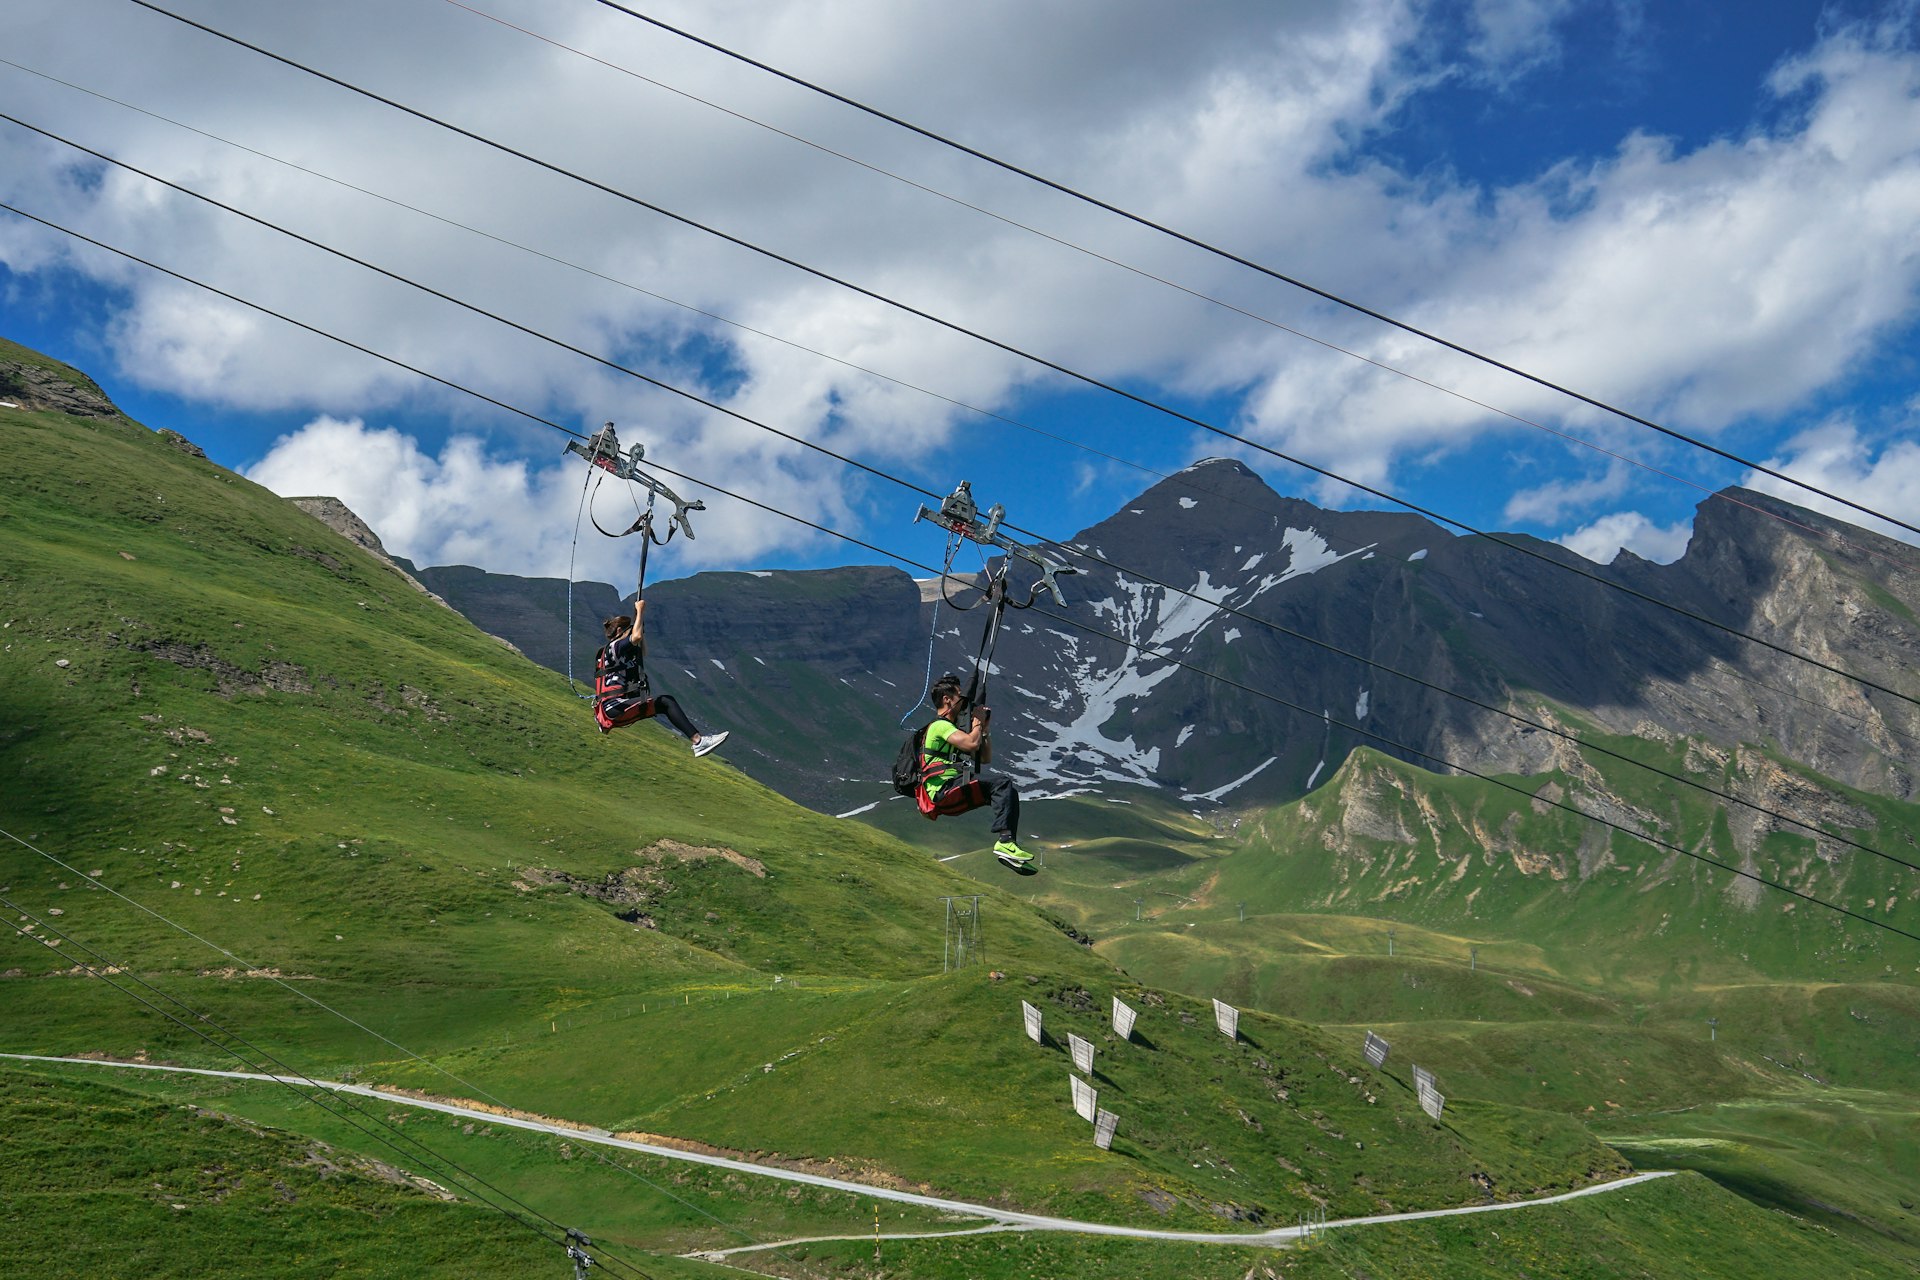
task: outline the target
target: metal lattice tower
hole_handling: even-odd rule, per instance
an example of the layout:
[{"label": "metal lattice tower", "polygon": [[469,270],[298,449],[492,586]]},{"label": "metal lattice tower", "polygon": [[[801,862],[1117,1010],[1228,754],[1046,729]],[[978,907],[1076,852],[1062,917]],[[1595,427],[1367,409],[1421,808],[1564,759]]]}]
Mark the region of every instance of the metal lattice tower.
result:
[{"label": "metal lattice tower", "polygon": [[959,896],[942,896],[944,908],[943,973],[982,961],[985,951],[981,928],[981,894]]}]

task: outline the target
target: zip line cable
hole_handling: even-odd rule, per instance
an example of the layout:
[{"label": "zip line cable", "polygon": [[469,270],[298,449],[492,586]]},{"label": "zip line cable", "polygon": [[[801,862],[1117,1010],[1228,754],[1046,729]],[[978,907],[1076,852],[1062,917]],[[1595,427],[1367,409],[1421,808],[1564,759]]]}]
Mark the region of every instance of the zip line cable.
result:
[{"label": "zip line cable", "polygon": [[[1183,472],[1168,473],[989,409],[984,408],[888,374],[671,297],[546,252],[285,159],[13,61],[0,57],[1,64],[184,130],[197,135],[441,223],[643,295],[734,328],[821,358],[989,419],[1061,443],[1161,480],[1174,482],[1193,492],[1227,501],[1262,514],[1278,515],[1272,508],[1246,501],[1192,481]],[[1668,477],[1738,506],[1770,517],[1788,526],[1824,538],[1848,542],[1834,531],[1813,526],[1702,486],[1681,476]],[[1823,703],[1793,690],[1771,685],[1729,666],[1728,673],[1736,679],[1790,699],[1823,709],[1826,713],[1864,725],[1868,721],[1858,713]],[[1920,741],[1893,724],[1881,725],[1888,732],[1911,741]],[[1867,544],[1851,543],[1884,557],[1887,553]],[[1428,570],[1446,581],[1459,582],[1443,571]],[[569,648],[569,683],[573,681]],[[1648,468],[1664,476],[1669,474],[1656,468]],[[460,8],[459,0],[446,0]],[[1643,468],[1648,465],[1626,458]],[[570,593],[569,604],[570,613],[574,602]],[[573,635],[570,615],[568,635]]]},{"label": "zip line cable", "polygon": [[[0,57],[1,64],[369,197],[721,323],[807,353],[998,422],[1065,444],[1106,460],[1182,486],[1192,492],[1224,500],[1266,515],[1278,515],[1274,510],[1193,482],[1183,471],[1171,474],[1002,414],[969,403],[626,281],[282,158],[10,60]],[[1825,704],[1796,691],[1771,685],[1729,666],[1728,673],[1738,680],[1864,725],[1867,719],[1855,712]],[[1789,526],[1825,538],[1847,542],[1832,530],[1818,528],[1712,490],[1681,477],[1670,477],[1737,506],[1769,516]],[[1881,725],[1888,732],[1911,741],[1920,741],[1893,724]],[[1428,570],[1445,581],[1459,582],[1443,571]],[[572,596],[570,591],[568,635],[572,636]],[[568,678],[573,684],[571,645]],[[1870,545],[1865,549],[1886,555]],[[459,0],[446,0],[460,8]],[[569,581],[573,578],[570,558]]]},{"label": "zip line cable", "polygon": [[[1159,658],[1191,673],[1272,702],[1314,720],[1322,720],[1452,770],[1604,826],[1634,839],[1687,857],[1836,912],[1860,922],[1920,942],[1920,936],[1771,879],[1723,862],[1560,801],[1546,798],[1517,785],[1457,763],[1449,758],[1402,743],[1390,736],[1349,723],[1179,659],[1168,649],[1158,649],[1037,606],[1041,616],[1149,656]],[[703,486],[734,501],[740,501],[884,555],[904,565],[931,572],[932,566],[880,548],[805,518],[706,481],[661,466],[660,470]]]},{"label": "zip line cable", "polygon": [[1502,417],[1724,501],[1823,537],[1835,537],[1830,531],[1817,529],[1616,450],[1501,407],[1379,359],[1370,356],[992,210],[647,75],[456,0],[444,0],[453,7],[662,90],[1057,245],[1314,344]]},{"label": "zip line cable", "polygon": [[[79,961],[81,969],[239,1062],[251,1072],[270,1077],[305,1102],[315,1105],[406,1159],[417,1160],[423,1154],[437,1163],[434,1173],[467,1194],[475,1202],[497,1212],[555,1245],[566,1244],[566,1228],[432,1149],[397,1126],[354,1103],[346,1093],[328,1089],[225,1026],[92,947],[65,930],[37,916],[0,894],[0,904],[44,932],[60,938],[104,964],[104,970]],[[113,979],[124,977],[191,1016],[187,1021]],[[617,1257],[596,1260],[647,1280],[650,1274]],[[506,1208],[462,1182],[463,1178],[522,1210],[527,1217]],[[258,1055],[258,1062],[196,1024],[206,1025]],[[10,922],[19,937],[47,944],[15,921]],[[528,1218],[538,1219],[562,1234],[550,1235]],[[358,1116],[378,1126],[372,1129],[353,1117]],[[330,1105],[336,1099],[344,1104],[345,1112]],[[261,1062],[280,1068],[278,1072],[265,1070]],[[313,1093],[305,1092],[295,1081],[303,1082]],[[395,1137],[383,1136],[379,1129],[386,1130]],[[443,1171],[452,1168],[458,1177]]]},{"label": "zip line cable", "polygon": [[[517,323],[495,313],[465,302],[450,295],[417,282],[287,229],[269,221],[237,209],[111,157],[4,113],[0,111],[0,118],[29,129],[107,162],[149,179],[262,226],[272,229],[308,245],[420,290],[530,335],[559,346],[568,351],[648,382],[655,386],[686,397],[705,407],[728,415],[748,424],[829,456],[847,465],[859,468],[877,477],[901,484],[920,495],[937,501],[940,495],[930,490],[901,481],[898,477],[802,438],[780,430],[765,423],[646,375],[627,367],[602,358],[584,349],[561,341]],[[1815,705],[1823,705],[1830,713],[1836,709],[1824,704],[1815,704],[1797,694],[1781,690],[1774,690],[1772,686],[1763,686],[1775,692],[1780,692]],[[223,292],[222,296],[249,306],[256,305]],[[134,259],[157,270],[167,270],[143,259]],[[406,366],[409,371],[432,377],[410,366]],[[356,347],[366,354],[379,355],[364,348]],[[276,312],[271,312],[276,318],[291,319]],[[1162,584],[1157,584],[1172,590],[1181,590]],[[498,407],[509,408],[496,401]],[[578,433],[568,432],[579,439]],[[198,280],[189,282],[199,284]],[[1751,679],[1742,675],[1742,679]]]},{"label": "zip line cable", "polygon": [[[254,148],[13,61],[0,57],[0,65],[4,65],[247,153],[469,233],[643,295],[681,309],[874,377],[983,417],[1052,440],[1162,480],[1179,484],[1194,493],[1215,497],[1266,515],[1278,515],[1274,510],[1193,482],[1184,471],[1170,474],[998,412],[975,405],[749,325],[512,240]],[[1850,541],[1831,529],[1819,528],[1716,491],[1708,490],[1685,477],[1669,476],[1680,483],[1702,489],[1713,497],[1770,517],[1790,527],[1843,544],[1858,547],[1887,559],[1888,553],[1877,546]],[[1772,685],[1730,666],[1726,672],[1738,680],[1865,726],[1869,721],[1857,712],[1820,702],[1797,691]],[[1913,742],[1920,739],[1893,724],[1883,722],[1881,728],[1894,735]],[[1443,571],[1429,569],[1430,574],[1458,585],[1465,585]],[[569,647],[569,680],[572,684],[572,653]],[[459,0],[446,0],[460,8]],[[568,635],[573,635],[570,615]],[[569,613],[574,602],[569,594]],[[1662,476],[1669,473],[1651,468]],[[1543,607],[1537,603],[1532,607],[1537,611]]]},{"label": "zip line cable", "polygon": [[[10,60],[0,57],[1,64],[222,144],[469,233],[643,295],[681,309],[874,377],[991,420],[1076,448],[1091,455],[1185,487],[1193,493],[1214,497],[1262,514],[1278,515],[1271,507],[1248,502],[1194,482],[1183,471],[1170,474],[998,412],[984,408],[752,326],[512,240],[282,158]],[[1816,527],[1705,487],[1683,477],[1669,476],[1680,483],[1693,486],[1734,505],[1769,517],[1795,529],[1889,559],[1889,552],[1871,544],[1850,540],[1833,530]],[[1822,710],[1829,715],[1867,726],[1868,720],[1857,712],[1822,702],[1794,690],[1775,686],[1730,666],[1726,672],[1737,680]],[[1880,727],[1890,734],[1913,742],[1920,739],[1893,724],[1883,722]],[[1443,571],[1430,569],[1428,573],[1457,585],[1465,585]],[[1544,607],[1564,618],[1567,614],[1536,603],[1532,606],[1536,612]],[[459,0],[446,0],[460,8]],[[1650,468],[1663,476],[1669,473]],[[572,635],[570,617],[568,635]],[[568,673],[572,682],[571,664]]]},{"label": "zip line cable", "polygon": [[[592,1],[700,46],[1072,198],[1367,317],[1607,413],[1909,531],[1920,535],[1919,527],[1662,424],[1577,391],[1245,257],[910,122],[612,0]],[[132,0],[154,9],[146,0]]]},{"label": "zip line cable", "polygon": [[[1250,439],[1196,417],[927,313],[654,205],[368,91],[165,10],[145,0],[129,0],[211,34],[502,151],[791,266],[1133,402],[1402,507],[1729,634],[1920,707],[1920,699],[1884,685],[1600,575]],[[677,387],[330,246],[2,112],[1,118],[325,252],[707,407],[806,445],[804,440]],[[834,452],[837,459],[887,479],[882,472]]]},{"label": "zip line cable", "polygon": [[[1211,607],[1224,609],[1248,621],[1301,640],[1383,672],[1407,680],[1438,693],[1456,698],[1475,706],[1514,721],[1524,726],[1546,732],[1553,736],[1659,775],[1730,802],[1802,828],[1814,834],[1816,838],[1823,837],[1898,864],[1920,870],[1920,865],[1910,863],[1893,855],[1843,836],[1826,831],[1808,822],[1777,811],[1760,804],[1711,787],[1652,764],[1636,760],[1631,757],[1548,726],[1519,713],[1503,709],[1468,695],[1425,680],[1380,662],[1362,657],[1356,653],[1323,641],[1224,603],[1210,600],[1137,571],[1126,568],[1097,555],[1068,544],[1051,543],[1056,546],[1108,566],[1116,571],[1170,591],[1207,604]],[[749,424],[759,427],[832,457],[925,497],[938,499],[939,495],[885,471],[854,459],[849,458],[799,437],[793,436],[729,409],[721,408],[677,388],[639,374],[634,374],[650,382],[689,397]],[[85,236],[16,209],[0,202],[0,209],[5,209],[105,249],[189,283],[200,285],[199,281],[172,271]],[[464,387],[391,359],[368,348],[342,340],[342,344],[412,372],[418,373],[452,389],[466,391]],[[224,297],[275,316],[323,337],[332,338],[331,334],[298,321],[293,320],[269,309],[208,286],[202,286]],[[482,395],[478,397],[496,406],[561,431],[576,438],[581,438],[578,433],[524,410],[495,399]],[[592,354],[551,339],[546,339],[584,356],[625,372],[632,372]],[[864,543],[857,544],[892,558],[898,558],[883,549]],[[501,317],[501,322],[517,329],[545,337]],[[1008,525],[1014,530],[1037,538],[1042,536],[1016,526]],[[677,475],[683,474],[661,466],[660,470]],[[469,305],[454,299],[446,298],[463,306]],[[0,119],[13,119],[0,112]],[[695,480],[710,487],[715,487],[708,482]],[[379,268],[371,268],[385,274],[392,275]],[[337,250],[327,249],[328,252],[339,254]],[[1371,731],[1358,730],[1373,736]],[[251,219],[251,215],[240,215]],[[930,566],[919,566],[930,570]],[[426,289],[425,285],[415,287]],[[436,293],[436,296],[447,297]]]},{"label": "zip line cable", "polygon": [[[196,127],[167,116],[0,56],[0,64],[147,117],[279,165],[457,229],[636,293],[745,333],[751,334],[884,381],[993,421],[1002,423],[1080,450],[1096,457],[1164,479],[1178,479],[1178,473],[1170,475],[1132,460],[1109,453],[1085,442],[1052,432],[1002,413],[985,408],[814,347],[653,290],[584,265],[396,198]],[[1804,532],[1844,544],[1848,541],[1834,531],[1813,526],[1780,513],[1731,496],[1727,493],[1585,440],[1478,400],[1450,388],[1429,382],[1409,372],[1331,343],[1303,331],[1293,329],[1249,312],[1242,314],[1343,354],[1419,383],[1489,411],[1632,465],[1730,504],[1767,517]],[[1200,294],[1194,295],[1231,310],[1241,310],[1229,303]],[[1213,490],[1191,485],[1195,492],[1213,494]],[[1868,552],[1884,556],[1886,552],[1868,545]],[[783,133],[777,127],[753,121],[777,133]],[[1166,281],[1168,286],[1192,293],[1174,282]],[[457,0],[445,0],[457,7],[468,8]],[[627,72],[651,83],[659,84],[634,72]],[[1069,241],[1060,240],[1060,244],[1079,249]],[[1117,262],[1119,266],[1131,271],[1140,270]],[[1139,272],[1151,279],[1161,280],[1150,273]],[[1080,249],[1094,257],[1102,256],[1089,250]],[[1038,235],[1055,240],[1044,232],[1034,231]],[[989,216],[1000,217],[988,211],[981,210]],[[729,110],[715,105],[715,110]],[[660,85],[674,93],[670,86]],[[580,54],[591,59],[591,54]],[[1024,228],[1023,224],[1011,223]]]},{"label": "zip line cable", "polygon": [[[1708,618],[1392,494],[1258,442],[1184,412],[935,315],[540,158],[171,11],[147,0],[128,0],[131,3],[496,150],[855,293],[1221,437],[1230,439],[1326,478],[1484,538],[1493,543],[1607,585],[1648,602],[1919,706],[1920,699],[1854,675],[1840,668]],[[154,178],[184,193],[268,226],[274,226],[188,189]],[[296,235],[305,242],[375,270],[363,261]]]},{"label": "zip line cable", "polygon": [[[1724,863],[1654,836],[1647,835],[1564,802],[1543,797],[1514,784],[1457,763],[1448,758],[1398,741],[1390,736],[1312,710],[1264,690],[1257,689],[1186,662],[1167,652],[1042,609],[1042,616],[1127,648],[1166,661],[1187,671],[1272,702],[1312,719],[1316,719],[1496,786],[1534,802],[1543,803],[1635,839],[1772,888],[1876,928],[1920,942],[1920,936],[1771,879]],[[703,486],[722,495],[876,553],[901,564],[935,574],[934,567],[785,510],[665,466],[654,464],[656,470]],[[571,435],[579,434],[530,412],[476,392],[477,398]],[[73,231],[68,234],[146,266],[155,265]],[[419,372],[397,360],[340,339],[344,345],[413,372]],[[57,230],[67,229],[0,203],[1,208]],[[444,386],[464,391],[464,387],[435,375],[423,375]],[[153,268],[190,284],[198,282],[163,267]],[[299,327],[323,337],[333,336],[312,326],[292,320]],[[256,306],[221,291],[209,289],[249,307]],[[907,488],[917,488],[905,481],[895,481]],[[264,312],[283,318],[263,307],[255,307]]]}]

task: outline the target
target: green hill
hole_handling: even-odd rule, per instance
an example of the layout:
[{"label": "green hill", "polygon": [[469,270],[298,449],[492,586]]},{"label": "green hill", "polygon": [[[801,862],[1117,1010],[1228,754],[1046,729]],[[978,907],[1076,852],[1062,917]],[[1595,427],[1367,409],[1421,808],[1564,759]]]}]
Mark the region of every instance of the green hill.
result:
[{"label": "green hill", "polygon": [[[1915,873],[1859,852],[1776,831],[1736,840],[1726,811],[1681,788],[1658,789],[1617,761],[1594,755],[1553,774],[1514,779],[1523,795],[1473,778],[1442,777],[1364,750],[1318,791],[1285,807],[1243,813],[1235,839],[1165,844],[1163,869],[1145,872],[1092,861],[1052,880],[1038,902],[1097,938],[1097,950],[1151,985],[1228,999],[1310,1022],[1386,1035],[1396,1057],[1437,1071],[1447,1096],[1554,1112],[1579,1121],[1641,1166],[1695,1168],[1758,1204],[1804,1216],[1907,1267],[1920,1259],[1920,1066],[1910,1032],[1920,1014],[1920,945],[1628,837],[1600,836],[1572,814],[1529,802],[1528,793],[1606,799],[1608,810],[1666,840],[1896,924],[1920,887]],[[1920,828],[1916,807],[1800,775],[1802,796],[1841,795],[1855,823],[1830,827],[1884,848]],[[1732,780],[1740,754],[1640,742],[1669,765]]]},{"label": "green hill", "polygon": [[[273,495],[119,416],[80,417],[32,407],[1,411],[0,829],[0,885],[24,914],[1,962],[7,1051],[135,1057],[230,1069],[236,1062],[197,1032],[237,1033],[304,1072],[472,1096],[531,1112],[905,1180],[1009,1206],[1178,1227],[1443,1206],[1576,1186],[1628,1166],[1571,1117],[1467,1097],[1437,1125],[1420,1113],[1400,1074],[1366,1068],[1355,1036],[1249,1012],[1236,1044],[1214,1034],[1202,1003],[1151,992],[1069,934],[1070,917],[1030,903],[1047,885],[962,859],[947,865],[881,832],[804,811],[655,726],[601,737],[563,683],[414,589],[396,572]],[[511,1159],[473,1154],[556,1217],[626,1247],[658,1251],[730,1241],[720,1227],[663,1223],[649,1193],[578,1199],[552,1142]],[[1045,1008],[1050,1030],[1101,1038],[1101,1093],[1124,1117],[1113,1152],[1096,1152],[1066,1104],[1065,1055],[1020,1037],[1019,1000]],[[223,1092],[221,1110],[361,1150],[368,1142],[259,1085]],[[982,894],[986,962],[942,975],[944,896]],[[161,987],[206,1018],[171,1021],[85,974],[90,951]],[[1061,879],[1106,861],[1138,871],[1163,820],[1147,817]],[[724,1215],[758,1234],[792,1222],[776,1197],[737,1188]],[[1103,1031],[1106,996],[1119,991],[1143,1007],[1139,1043],[1121,1046]],[[149,1079],[120,1087],[171,1098],[202,1097],[212,1085]]]}]

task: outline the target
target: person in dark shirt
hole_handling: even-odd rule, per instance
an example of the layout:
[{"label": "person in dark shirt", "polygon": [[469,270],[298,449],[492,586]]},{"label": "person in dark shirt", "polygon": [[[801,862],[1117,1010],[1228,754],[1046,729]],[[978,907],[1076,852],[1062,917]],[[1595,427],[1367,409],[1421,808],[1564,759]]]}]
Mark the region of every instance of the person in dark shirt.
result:
[{"label": "person in dark shirt", "polygon": [[721,745],[729,735],[725,732],[703,734],[698,730],[670,694],[652,695],[644,666],[645,646],[643,627],[644,599],[636,599],[633,617],[621,615],[607,618],[603,624],[607,642],[596,656],[595,719],[602,733],[655,716],[664,716],[673,727],[691,741],[694,756],[703,756]]}]

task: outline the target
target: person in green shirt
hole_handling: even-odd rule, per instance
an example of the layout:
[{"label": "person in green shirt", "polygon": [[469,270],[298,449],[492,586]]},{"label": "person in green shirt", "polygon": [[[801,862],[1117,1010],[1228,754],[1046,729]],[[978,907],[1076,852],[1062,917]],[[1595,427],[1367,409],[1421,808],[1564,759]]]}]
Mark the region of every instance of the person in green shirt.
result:
[{"label": "person in green shirt", "polygon": [[995,856],[1017,870],[1033,862],[1033,856],[1017,844],[1019,794],[1013,781],[1003,775],[979,774],[970,780],[961,780],[961,756],[971,757],[976,766],[983,766],[991,760],[989,730],[990,708],[971,707],[968,730],[960,730],[956,721],[964,700],[958,678],[945,674],[931,686],[930,697],[937,718],[926,728],[923,750],[928,770],[924,784],[932,816],[952,816],[991,804]]}]

